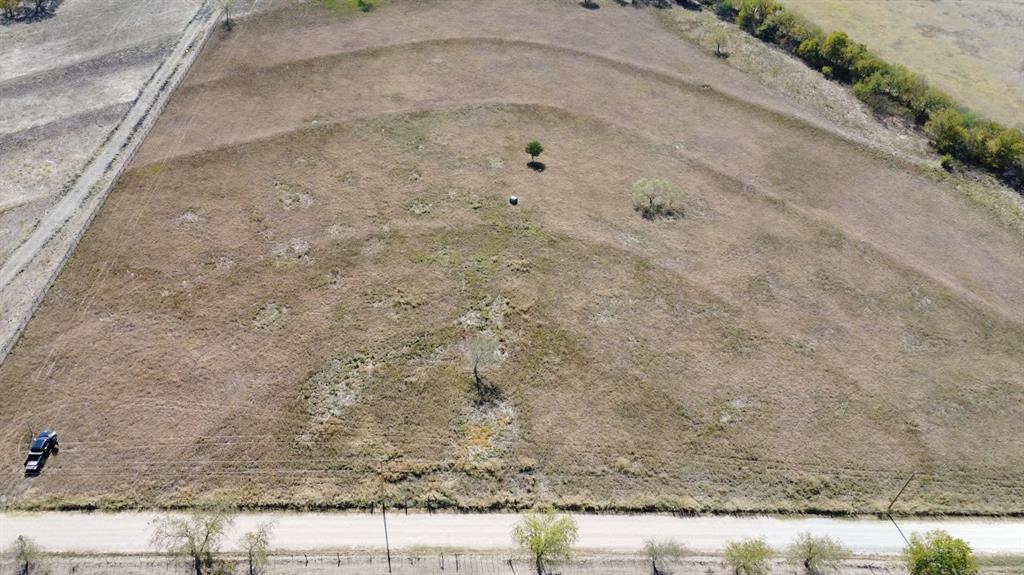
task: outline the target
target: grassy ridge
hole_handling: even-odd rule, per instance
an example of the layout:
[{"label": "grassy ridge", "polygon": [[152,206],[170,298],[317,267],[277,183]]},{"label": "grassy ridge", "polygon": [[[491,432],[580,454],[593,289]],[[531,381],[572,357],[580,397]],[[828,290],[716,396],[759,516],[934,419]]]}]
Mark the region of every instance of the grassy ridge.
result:
[{"label": "grassy ridge", "polygon": [[710,8],[721,18],[734,22],[753,36],[772,43],[793,54],[830,79],[852,85],[854,94],[878,113],[904,118],[923,127],[932,146],[944,156],[942,165],[950,170],[959,162],[986,170],[1019,191],[1024,191],[1024,134],[1018,129],[1004,126],[968,110],[905,66],[889,63],[841,31],[828,34],[796,12],[786,8],[774,0],[697,0]]}]

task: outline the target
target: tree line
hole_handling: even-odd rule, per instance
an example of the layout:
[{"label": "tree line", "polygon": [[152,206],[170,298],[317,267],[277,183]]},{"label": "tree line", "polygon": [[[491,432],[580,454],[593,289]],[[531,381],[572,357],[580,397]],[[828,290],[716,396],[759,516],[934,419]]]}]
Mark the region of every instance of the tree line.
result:
[{"label": "tree line", "polygon": [[923,128],[933,148],[943,156],[943,168],[953,169],[957,162],[986,170],[1020,192],[1024,193],[1024,134],[1020,129],[1004,126],[967,109],[905,66],[889,63],[841,31],[827,33],[796,12],[783,6],[776,0],[693,0],[711,9],[721,18],[735,23],[748,33],[793,54],[828,78],[851,86],[855,95],[877,113],[904,118]]}]

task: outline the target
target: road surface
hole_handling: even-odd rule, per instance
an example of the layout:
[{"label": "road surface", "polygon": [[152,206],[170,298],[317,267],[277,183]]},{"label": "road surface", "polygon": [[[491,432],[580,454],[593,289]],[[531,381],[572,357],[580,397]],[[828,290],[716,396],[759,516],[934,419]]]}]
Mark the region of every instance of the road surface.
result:
[{"label": "road surface", "polygon": [[[707,516],[680,518],[662,515],[577,515],[581,548],[626,552],[639,550],[648,537],[673,537],[695,551],[715,552],[732,539],[764,536],[773,547],[785,547],[799,533],[804,531],[833,536],[857,554],[898,554],[905,542],[891,522],[871,518],[845,519],[818,517],[799,518]],[[21,534],[30,536],[52,551],[111,553],[148,552],[155,513],[53,513],[33,514],[0,514],[0,549]],[[351,513],[268,513],[239,515],[228,538],[230,548],[241,533],[268,519],[276,521],[272,543],[277,551],[323,551],[351,548],[384,548],[384,532],[381,514]],[[510,532],[519,514],[407,514],[388,513],[389,540],[393,549],[416,547],[457,547],[476,550],[511,548]],[[949,520],[900,520],[901,529],[907,534],[941,528],[968,541],[977,553],[1024,554],[1024,519],[1005,520],[959,519]]]}]

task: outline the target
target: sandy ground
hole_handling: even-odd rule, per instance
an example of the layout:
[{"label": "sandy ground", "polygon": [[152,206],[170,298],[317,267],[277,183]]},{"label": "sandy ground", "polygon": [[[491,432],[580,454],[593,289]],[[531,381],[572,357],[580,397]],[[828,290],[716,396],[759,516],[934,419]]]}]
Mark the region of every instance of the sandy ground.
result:
[{"label": "sandy ground", "polygon": [[782,0],[825,28],[843,30],[890,61],[903,64],[923,74],[933,83],[970,108],[1009,125],[1024,126],[1024,55],[1020,49],[1024,44],[1024,0],[977,0],[966,2],[951,0],[859,0],[855,2],[842,0]]},{"label": "sandy ground", "polygon": [[[1024,238],[928,172],[849,141],[831,122],[673,35],[654,12],[524,1],[512,2],[392,2],[366,16],[305,9],[259,15],[210,46],[170,105],[0,372],[4,450],[4,504],[129,506],[193,502],[212,495],[256,505],[363,505],[382,495],[427,506],[513,506],[545,501],[584,507],[868,511],[881,509],[912,472],[919,473],[901,504],[908,511],[1021,511],[1021,453]],[[686,219],[645,222],[630,209],[630,184],[644,176],[669,177],[688,192]],[[502,392],[493,402],[476,398],[460,349],[481,330],[500,337],[504,347],[486,377]],[[57,426],[67,446],[36,481],[22,478],[18,468],[28,431]],[[521,144],[537,136],[548,146],[542,175],[526,169]],[[504,200],[512,193],[525,199],[515,211]]]}]

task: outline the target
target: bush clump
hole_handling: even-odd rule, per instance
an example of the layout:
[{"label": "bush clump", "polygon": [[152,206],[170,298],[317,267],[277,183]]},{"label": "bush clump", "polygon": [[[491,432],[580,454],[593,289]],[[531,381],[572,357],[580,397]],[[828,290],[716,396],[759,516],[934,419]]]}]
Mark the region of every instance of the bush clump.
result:
[{"label": "bush clump", "polygon": [[633,201],[634,209],[646,219],[651,220],[658,218],[680,218],[685,215],[684,206],[685,197],[681,190],[668,180],[656,178],[642,178],[633,184]]}]

